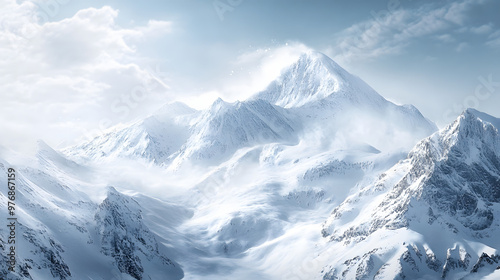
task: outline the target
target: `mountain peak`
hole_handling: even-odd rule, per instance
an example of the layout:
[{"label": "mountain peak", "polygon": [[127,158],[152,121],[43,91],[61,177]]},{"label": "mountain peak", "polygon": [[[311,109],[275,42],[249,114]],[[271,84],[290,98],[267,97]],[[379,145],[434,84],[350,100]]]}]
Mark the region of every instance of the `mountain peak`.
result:
[{"label": "mountain peak", "polygon": [[229,106],[231,104],[218,97],[212,104],[209,108],[205,113],[205,115],[208,114],[215,114],[218,112],[220,112],[226,110]]},{"label": "mountain peak", "polygon": [[326,55],[322,53],[317,51],[310,50],[302,53],[299,58],[295,64],[299,65],[303,65],[305,67],[323,67],[333,73],[339,73],[343,72],[348,73],[332,59]]},{"label": "mountain peak", "polygon": [[167,103],[161,107],[153,113],[153,116],[165,118],[171,118],[176,116],[192,114],[198,111],[190,107],[184,103],[176,101],[176,102]]},{"label": "mountain peak", "polygon": [[[489,122],[499,119],[469,108],[463,112],[454,123],[419,142],[409,154],[407,159],[399,162],[361,190],[351,195],[335,209],[323,228],[323,234],[336,241],[361,242],[377,231],[406,229],[424,235],[430,235],[435,240],[437,231],[444,235],[453,234],[481,239],[496,235],[498,228],[498,204],[500,200],[500,139],[498,131],[493,129]],[[483,117],[489,121],[483,121]]]},{"label": "mountain peak", "polygon": [[[468,108],[462,112],[462,114],[452,123],[441,130],[440,134],[443,139],[441,140],[444,145],[441,146],[443,155],[446,155],[448,150],[453,146],[461,146],[478,145],[480,142],[489,141],[493,143],[499,134],[500,123],[500,119],[474,109]],[[472,143],[477,142],[476,145]]]},{"label": "mountain peak", "polygon": [[359,78],[349,73],[330,58],[322,53],[314,51],[308,51],[300,55],[296,62],[282,70],[281,74],[277,79],[270,83],[265,90],[256,94],[252,99],[262,99],[267,101],[272,104],[286,108],[299,107],[309,104],[319,102],[328,98],[339,99],[344,99],[358,103],[367,102],[380,102],[384,99]]},{"label": "mountain peak", "polygon": [[483,123],[490,124],[496,128],[498,131],[500,128],[500,119],[494,117],[485,113],[484,113],[472,108],[466,108],[468,109],[464,110],[459,119],[467,121],[475,121],[479,120]]}]

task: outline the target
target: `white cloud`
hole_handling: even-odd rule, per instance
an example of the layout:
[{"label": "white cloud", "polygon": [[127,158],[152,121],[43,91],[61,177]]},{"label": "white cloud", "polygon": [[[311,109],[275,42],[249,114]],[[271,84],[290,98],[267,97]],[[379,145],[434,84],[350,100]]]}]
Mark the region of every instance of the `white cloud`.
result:
[{"label": "white cloud", "polygon": [[157,70],[144,69],[141,57],[132,46],[135,41],[148,39],[153,36],[160,36],[171,31],[172,23],[163,21],[150,21],[147,25],[128,29],[119,27],[115,21],[118,15],[118,11],[106,6],[100,9],[90,8],[78,11],[73,17],[53,22],[40,22],[37,13],[37,6],[29,1],[25,1],[19,4],[13,0],[2,0],[3,7],[0,13],[0,58],[0,92],[2,92],[2,103],[0,113],[0,127],[3,135],[1,144],[19,149],[35,142],[36,138],[43,138],[53,145],[57,145],[60,140],[71,142],[77,137],[99,127],[104,128],[116,123],[129,121],[158,105],[158,100],[164,100],[166,88]]},{"label": "white cloud", "polygon": [[149,20],[147,26],[138,27],[134,29],[128,29],[122,30],[123,35],[128,38],[140,39],[141,38],[151,36],[159,36],[163,34],[168,33],[172,31],[172,22],[161,21],[153,20]]},{"label": "white cloud", "polygon": [[[387,11],[373,12],[374,18],[361,23],[356,24],[346,29],[337,35],[338,40],[336,44],[326,51],[340,63],[346,63],[353,59],[368,59],[389,54],[395,54],[399,53],[416,39],[431,35],[443,41],[452,41],[452,37],[446,33],[442,34],[444,32],[462,25],[467,17],[467,12],[471,6],[483,1],[466,0],[458,2],[453,2],[436,8],[435,4],[426,5],[414,10],[396,9],[391,12]],[[384,17],[377,17],[376,15],[386,14]]]},{"label": "white cloud", "polygon": [[472,33],[479,34],[487,34],[491,32],[492,32],[493,28],[493,24],[491,23],[487,24],[485,24],[478,27],[471,27],[470,30]]},{"label": "white cloud", "polygon": [[216,100],[221,96],[221,93],[215,90],[205,92],[198,95],[194,96],[181,97],[178,101],[182,102],[197,110],[202,110],[208,108]]},{"label": "white cloud", "polygon": [[488,42],[487,40],[486,45],[492,48],[496,48],[500,47],[500,30],[493,33],[488,37]]},{"label": "white cloud", "polygon": [[256,93],[264,89],[272,81],[280,75],[282,69],[296,61],[302,53],[311,49],[303,44],[295,42],[291,42],[279,47],[259,49],[241,54],[233,64],[233,70],[228,75],[227,80],[225,80],[220,92],[222,98],[229,101],[244,100]]},{"label": "white cloud", "polygon": [[445,43],[450,43],[455,41],[455,38],[449,34],[443,34],[441,35],[437,35],[436,38],[441,41]]},{"label": "white cloud", "polygon": [[[466,15],[464,12],[468,10],[473,4],[480,4],[478,3],[483,2],[485,1],[477,0],[468,0],[464,1],[458,2],[451,3],[453,4],[447,6],[445,10],[444,19],[458,25],[463,25],[465,21],[466,17]],[[441,10],[443,9],[438,9]]]}]

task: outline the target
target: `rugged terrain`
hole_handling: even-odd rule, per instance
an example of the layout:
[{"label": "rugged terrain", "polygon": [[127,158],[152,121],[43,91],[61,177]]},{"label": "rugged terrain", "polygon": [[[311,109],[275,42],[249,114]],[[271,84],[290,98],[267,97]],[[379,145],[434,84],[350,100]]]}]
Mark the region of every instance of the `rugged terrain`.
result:
[{"label": "rugged terrain", "polygon": [[[365,83],[321,53],[307,52],[302,55],[265,89],[247,100],[230,103],[218,98],[208,109],[199,111],[177,102],[168,104],[141,121],[111,129],[90,141],[57,152],[40,141],[36,159],[4,151],[0,154],[2,171],[0,180],[6,181],[6,168],[15,167],[18,175],[17,213],[20,226],[18,230],[18,264],[13,279],[400,279],[477,279],[497,276],[500,259],[498,248],[500,185],[500,120],[472,109],[467,110],[448,126],[440,130],[411,105],[397,105],[385,99]],[[1,227],[2,278],[6,278],[7,230]],[[0,196],[0,207],[6,208],[7,200],[3,189]]]}]

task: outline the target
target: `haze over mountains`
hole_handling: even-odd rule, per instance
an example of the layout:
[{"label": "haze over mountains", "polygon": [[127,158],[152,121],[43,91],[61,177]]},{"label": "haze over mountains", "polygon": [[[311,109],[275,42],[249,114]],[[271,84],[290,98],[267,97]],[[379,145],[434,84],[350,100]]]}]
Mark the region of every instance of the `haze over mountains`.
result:
[{"label": "haze over mountains", "polygon": [[[440,130],[411,105],[397,105],[385,99],[359,78],[347,72],[324,54],[306,51],[265,89],[247,100],[230,103],[217,99],[207,110],[199,111],[180,103],[169,103],[149,117],[125,127],[113,129],[92,140],[58,152],[41,142],[36,161],[17,166],[19,237],[18,265],[13,279],[384,279],[477,279],[500,276],[499,240],[500,190],[500,120],[472,109],[466,110],[450,125]],[[2,278],[6,278],[6,228],[1,228]],[[15,156],[7,155],[1,160],[2,180],[6,180],[6,170]],[[3,189],[0,206],[6,208],[7,200]]]},{"label": "haze over mountains", "polygon": [[383,150],[408,149],[419,140],[437,129],[435,125],[423,117],[417,109],[410,105],[398,106],[386,100],[360,79],[348,73],[332,60],[321,53],[311,52],[302,54],[297,62],[283,70],[282,74],[263,91],[256,94],[248,100],[231,104],[217,99],[207,111],[196,111],[181,103],[168,104],[150,117],[127,128],[103,135],[92,141],[67,150],[68,154],[87,159],[107,158],[112,157],[143,158],[162,164],[180,163],[185,160],[213,160],[214,165],[227,158],[240,148],[273,143],[292,145],[312,133],[322,133],[345,143],[338,143],[352,147],[352,142],[362,145],[374,145]]}]

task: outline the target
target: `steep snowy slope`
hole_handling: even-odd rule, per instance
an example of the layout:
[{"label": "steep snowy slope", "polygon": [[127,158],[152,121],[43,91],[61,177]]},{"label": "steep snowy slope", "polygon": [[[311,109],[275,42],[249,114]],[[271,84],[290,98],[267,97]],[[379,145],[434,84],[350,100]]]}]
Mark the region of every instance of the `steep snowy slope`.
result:
[{"label": "steep snowy slope", "polygon": [[105,255],[114,258],[114,263],[122,274],[130,275],[134,279],[174,279],[180,279],[183,275],[182,271],[177,264],[165,256],[163,254],[155,236],[142,222],[141,207],[134,199],[125,196],[117,192],[114,188],[110,188],[107,197],[100,205],[94,219],[97,225],[97,232],[100,239],[101,252]]},{"label": "steep snowy slope", "polygon": [[[386,100],[358,78],[350,74],[324,55],[310,51],[303,55],[264,91],[245,101],[229,103],[219,99],[204,111],[197,111],[179,103],[169,104],[146,119],[123,128],[117,128],[86,143],[64,150],[70,161],[44,144],[38,156],[40,166],[27,168],[21,175],[29,179],[34,191],[46,185],[47,194],[32,196],[26,204],[40,204],[27,214],[42,225],[47,233],[43,238],[49,238],[58,244],[53,250],[60,263],[55,265],[65,278],[87,276],[97,279],[128,279],[179,279],[184,275],[186,279],[268,279],[319,278],[332,269],[321,270],[325,265],[345,263],[345,256],[358,257],[359,250],[347,251],[336,235],[344,234],[335,230],[345,225],[330,221],[325,227],[325,234],[338,241],[328,242],[321,235],[322,225],[333,209],[351,195],[377,179],[379,175],[404,158],[414,144],[437,129],[412,106],[398,106]],[[41,279],[49,277],[50,269],[37,257],[29,273],[47,273]],[[303,261],[313,259],[323,251],[327,257],[304,270]],[[344,252],[338,262],[329,255],[330,250]],[[352,244],[370,239],[384,240],[373,236],[376,232],[362,240],[344,239]],[[67,186],[74,194],[58,193],[58,185]],[[39,212],[60,222],[55,223],[38,216]],[[78,264],[80,250],[89,260]],[[55,198],[62,201],[42,211],[43,205],[52,205]],[[342,219],[348,227],[349,214]],[[47,176],[35,176],[40,171]],[[371,266],[367,258],[364,266]],[[395,257],[398,253],[390,247]]]},{"label": "steep snowy slope", "polygon": [[397,150],[409,150],[416,142],[437,130],[436,126],[428,120],[412,105],[399,106],[387,101],[361,79],[349,73],[324,54],[312,50],[301,55],[297,62],[282,70],[282,74],[263,91],[255,95],[251,99],[261,99],[282,107],[287,108],[296,115],[300,116],[304,127],[311,128],[310,130],[320,130],[331,137],[339,138],[348,143],[356,142],[370,145],[382,151]]},{"label": "steep snowy slope", "polygon": [[394,164],[400,157],[380,154],[372,150],[347,151],[335,153],[321,152],[306,145],[289,146],[277,144],[268,144],[239,150],[231,159],[220,165],[209,174],[186,195],[178,199],[193,207],[193,217],[182,224],[181,229],[193,240],[200,240],[195,248],[204,252],[203,258],[195,258],[186,268],[186,274],[192,279],[219,279],[223,270],[225,276],[234,279],[289,279],[290,269],[301,265],[306,256],[312,255],[321,241],[321,224],[328,216],[332,209],[348,195],[351,188]]},{"label": "steep snowy slope", "polygon": [[293,144],[297,143],[297,132],[300,128],[300,124],[295,121],[294,116],[289,114],[283,109],[261,100],[252,101],[238,102],[231,104],[219,99],[213,103],[211,107],[198,118],[192,130],[192,135],[184,146],[180,150],[179,160],[188,159],[199,161],[206,159],[211,159],[215,163],[220,162],[221,159],[226,159],[239,149],[245,147],[249,147],[261,144],[272,143],[277,142],[285,144]]},{"label": "steep snowy slope", "polygon": [[331,260],[331,267],[325,279],[351,279],[351,277],[376,276],[381,279],[396,279],[422,277],[442,277],[448,279],[479,279],[479,276],[491,273],[499,265],[500,201],[500,136],[498,127],[500,120],[469,108],[455,122],[417,144],[405,159],[380,176],[376,181],[349,197],[335,209],[323,228],[323,235],[331,240],[337,250],[341,248],[349,251],[345,255]]},{"label": "steep snowy slope", "polygon": [[195,110],[182,103],[176,102],[165,105],[149,117],[143,120],[123,128],[113,128],[111,131],[99,136],[92,140],[72,148],[64,150],[64,153],[72,158],[82,160],[92,160],[125,158],[137,160],[141,159],[154,162],[160,164],[168,163],[171,159],[172,155],[178,151],[190,135],[190,121],[198,115],[198,111]]},{"label": "steep snowy slope", "polygon": [[324,54],[313,51],[309,51],[302,54],[297,61],[290,66],[282,70],[281,74],[275,81],[271,82],[265,90],[257,94],[252,98],[265,100],[271,103],[284,108],[293,108],[302,107],[308,104],[330,99],[335,98],[349,100],[355,103],[362,103],[367,102],[376,105],[382,104],[387,101],[378,94],[358,77],[352,75]]},{"label": "steep snowy slope", "polygon": [[[91,199],[88,194],[95,196],[93,192],[103,190],[103,186],[93,186],[76,178],[85,178],[90,170],[64,158],[41,141],[37,166],[15,166],[16,174],[16,215],[18,224],[16,238],[17,261],[16,272],[8,274],[5,259],[10,245],[6,243],[8,234],[5,227],[0,227],[0,240],[2,255],[0,275],[2,279],[139,279],[157,278],[160,273],[163,279],[182,279],[183,272],[179,265],[165,256],[165,247],[157,241],[156,236],[142,223],[141,207],[131,198],[111,189],[104,199]],[[0,180],[7,182],[7,171],[12,165],[0,159]],[[7,209],[6,187],[0,191],[0,208]]]}]

